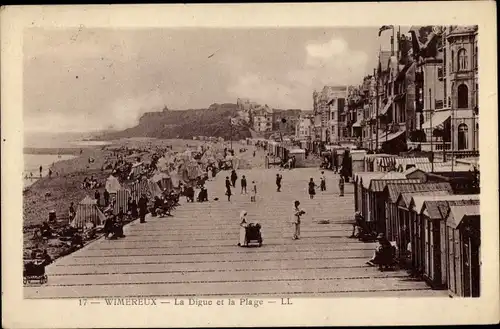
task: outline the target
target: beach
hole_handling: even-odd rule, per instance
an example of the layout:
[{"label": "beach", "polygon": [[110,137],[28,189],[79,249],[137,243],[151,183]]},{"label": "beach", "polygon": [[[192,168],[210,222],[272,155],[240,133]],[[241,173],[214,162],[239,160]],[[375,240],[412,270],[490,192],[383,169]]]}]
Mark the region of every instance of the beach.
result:
[{"label": "beach", "polygon": [[[68,224],[69,205],[72,201],[76,205],[87,196],[93,197],[95,191],[81,188],[83,180],[92,176],[103,184],[111,172],[102,170],[107,157],[111,155],[114,149],[125,147],[132,149],[139,149],[148,150],[148,153],[140,153],[143,160],[147,161],[151,152],[157,147],[171,147],[175,151],[182,151],[189,147],[195,148],[205,143],[201,141],[176,139],[172,140],[165,140],[150,138],[129,138],[106,142],[94,143],[90,141],[82,141],[86,147],[78,148],[70,147],[76,143],[69,141],[63,141],[70,148],[61,148],[62,144],[53,144],[56,148],[32,148],[33,154],[25,155],[25,170],[33,171],[34,177],[38,172],[38,166],[43,165],[42,178],[34,180],[23,192],[24,243],[25,251],[35,247],[46,249],[53,259],[59,258],[67,252],[63,245],[50,245],[43,241],[35,242],[32,238],[34,230],[45,221],[48,220],[49,212],[54,210],[58,219],[53,228],[58,229]],[[251,154],[245,154],[246,160],[241,162],[242,166],[249,167],[262,167],[263,163],[252,163]],[[54,174],[50,179],[46,174],[50,166]],[[233,148],[239,148],[238,142],[233,142]],[[230,143],[225,141],[224,145],[229,148]],[[93,162],[89,162],[89,158],[93,159]]]}]

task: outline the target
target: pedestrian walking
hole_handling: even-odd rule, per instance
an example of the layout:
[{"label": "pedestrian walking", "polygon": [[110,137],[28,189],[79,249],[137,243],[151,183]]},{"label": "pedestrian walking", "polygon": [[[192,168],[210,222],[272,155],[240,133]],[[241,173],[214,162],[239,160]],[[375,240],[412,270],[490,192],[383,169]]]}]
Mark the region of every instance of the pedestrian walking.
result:
[{"label": "pedestrian walking", "polygon": [[231,193],[231,182],[229,181],[229,177],[226,177],[225,183],[226,191],[225,193],[228,198],[228,201],[230,201]]},{"label": "pedestrian walking", "polygon": [[43,170],[42,166],[39,167],[39,171],[40,179],[42,176],[42,168]]},{"label": "pedestrian walking", "polygon": [[238,177],[235,170],[233,169],[231,173],[231,177],[232,187],[235,187],[236,186],[236,182]]},{"label": "pedestrian walking", "polygon": [[300,232],[301,216],[305,214],[305,211],[299,208],[300,204],[300,202],[295,200],[294,205],[294,213],[292,222],[294,226],[294,230],[293,239],[295,240],[300,239]]},{"label": "pedestrian walking", "polygon": [[50,179],[52,176],[52,171],[50,168],[48,173],[49,177]]},{"label": "pedestrian walking", "polygon": [[315,193],[316,195],[315,190],[317,186],[314,181],[313,178],[310,178],[310,180],[308,184],[308,192],[311,200],[312,198],[313,200]]},{"label": "pedestrian walking", "polygon": [[324,175],[324,171],[322,171],[321,174],[322,176],[320,178],[320,187],[321,191],[326,191],[326,179]]},{"label": "pedestrian walking", "polygon": [[340,195],[342,198],[344,195],[344,178],[341,174],[339,181],[339,185]]},{"label": "pedestrian walking", "polygon": [[139,211],[140,223],[145,223],[145,217],[147,213],[147,207],[148,201],[145,195],[143,193],[139,200],[138,205]]},{"label": "pedestrian walking", "polygon": [[241,194],[247,194],[247,181],[245,175],[243,175],[241,179]]},{"label": "pedestrian walking", "polygon": [[281,192],[281,188],[282,174],[281,176],[278,172],[276,175],[276,182],[277,188],[277,192]]},{"label": "pedestrian walking", "polygon": [[255,181],[252,181],[252,191],[251,202],[256,202],[257,189]]},{"label": "pedestrian walking", "polygon": [[256,155],[256,151],[254,149],[253,153],[253,157],[257,156]]}]

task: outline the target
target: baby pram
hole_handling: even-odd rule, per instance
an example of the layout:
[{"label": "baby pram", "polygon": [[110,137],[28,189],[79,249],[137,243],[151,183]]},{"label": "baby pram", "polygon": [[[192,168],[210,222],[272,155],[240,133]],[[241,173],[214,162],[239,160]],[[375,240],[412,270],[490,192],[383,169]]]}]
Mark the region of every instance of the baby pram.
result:
[{"label": "baby pram", "polygon": [[26,284],[32,281],[38,281],[42,284],[46,283],[48,280],[47,274],[46,276],[45,271],[46,262],[41,259],[37,259],[33,260],[24,260],[23,279],[23,283]]},{"label": "baby pram", "polygon": [[261,227],[260,224],[256,223],[257,224],[250,223],[246,228],[246,233],[245,237],[246,243],[247,246],[252,243],[258,243],[259,247],[262,246],[262,239],[261,230],[260,232]]}]

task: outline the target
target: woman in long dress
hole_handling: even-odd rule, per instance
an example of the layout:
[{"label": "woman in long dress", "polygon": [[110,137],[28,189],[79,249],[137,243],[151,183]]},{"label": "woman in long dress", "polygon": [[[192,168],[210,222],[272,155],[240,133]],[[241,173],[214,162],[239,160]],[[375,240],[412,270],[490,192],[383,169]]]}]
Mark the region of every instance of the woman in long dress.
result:
[{"label": "woman in long dress", "polygon": [[248,225],[247,221],[246,220],[247,212],[244,210],[242,210],[240,214],[240,228],[239,241],[238,246],[246,246],[246,228]]}]

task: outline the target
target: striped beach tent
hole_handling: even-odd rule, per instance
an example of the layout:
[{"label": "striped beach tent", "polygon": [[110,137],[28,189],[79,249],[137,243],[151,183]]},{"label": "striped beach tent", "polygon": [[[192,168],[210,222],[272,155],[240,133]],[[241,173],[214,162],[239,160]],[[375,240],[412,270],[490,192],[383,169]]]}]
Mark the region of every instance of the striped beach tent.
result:
[{"label": "striped beach tent", "polygon": [[102,225],[105,221],[105,217],[103,213],[99,209],[97,206],[97,201],[87,196],[77,205],[76,215],[69,225],[75,228],[81,228],[85,227],[87,223],[92,223],[96,226]]},{"label": "striped beach tent", "polygon": [[159,186],[155,183],[152,181],[148,179],[141,179],[141,180],[134,182],[130,187],[130,192],[132,197],[137,203],[142,194],[144,194],[150,198],[152,197],[161,195],[161,191]]},{"label": "striped beach tent", "polygon": [[172,188],[172,181],[169,175],[164,173],[157,173],[150,179],[154,182],[159,186],[161,190],[165,190],[170,191]]},{"label": "striped beach tent", "polygon": [[117,191],[116,190],[114,208],[113,210],[116,215],[119,211],[121,207],[125,213],[129,210],[128,207],[128,198],[132,196],[130,190],[126,189],[121,189]]}]

